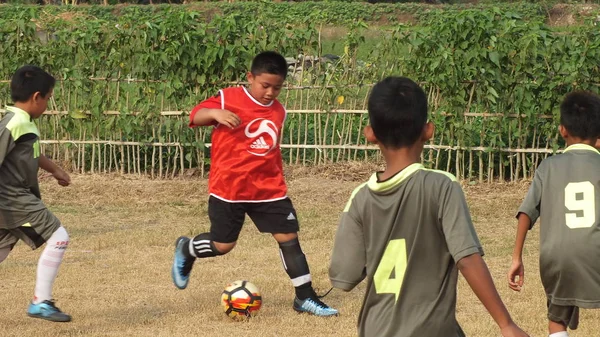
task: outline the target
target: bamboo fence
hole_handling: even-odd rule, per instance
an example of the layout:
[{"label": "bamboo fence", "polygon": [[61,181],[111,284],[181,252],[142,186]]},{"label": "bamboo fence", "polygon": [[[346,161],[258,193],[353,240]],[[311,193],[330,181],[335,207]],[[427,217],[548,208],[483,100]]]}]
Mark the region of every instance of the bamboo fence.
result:
[{"label": "bamboo fence", "polygon": [[[91,78],[87,81],[91,85],[102,83],[106,88],[107,109],[100,111],[85,110],[76,102],[86,101],[85,92],[70,89],[68,81],[59,81],[49,108],[37,123],[41,133],[42,148],[45,154],[74,172],[85,173],[111,173],[146,175],[158,178],[170,178],[185,174],[206,175],[209,168],[210,128],[188,128],[188,115],[194,103],[200,101],[212,93],[197,93],[197,99],[184,103],[170,101],[161,94],[133,98],[133,90],[124,90],[127,86],[148,85],[148,81]],[[557,151],[559,139],[555,125],[555,116],[549,112],[532,117],[524,114],[478,111],[476,102],[471,104],[459,115],[444,111],[443,99],[433,85],[428,87],[431,116],[436,126],[436,135],[426,147],[421,159],[428,167],[449,171],[461,179],[485,181],[530,179],[536,167],[543,159]],[[331,86],[291,85],[285,88],[280,97],[281,102],[287,107],[288,117],[282,133],[281,146],[285,163],[297,165],[323,165],[343,161],[365,161],[382,160],[377,147],[367,143],[361,132],[368,122],[366,106],[370,84],[343,87]],[[135,99],[152,101],[157,111],[136,111]],[[453,131],[446,128],[448,119],[462,129]],[[343,104],[335,100],[343,90],[345,96]],[[470,141],[461,142],[466,131],[472,136]],[[499,127],[494,136],[488,136],[489,130]]]}]

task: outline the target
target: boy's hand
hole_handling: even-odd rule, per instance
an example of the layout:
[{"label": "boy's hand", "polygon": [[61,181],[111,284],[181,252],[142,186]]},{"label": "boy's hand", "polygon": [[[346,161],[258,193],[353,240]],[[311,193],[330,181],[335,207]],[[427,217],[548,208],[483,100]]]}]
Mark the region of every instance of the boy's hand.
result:
[{"label": "boy's hand", "polygon": [[224,125],[232,129],[236,127],[241,124],[241,120],[240,120],[239,116],[228,110],[222,109],[214,109],[213,112],[213,119],[219,123]]},{"label": "boy's hand", "polygon": [[69,175],[63,170],[59,168],[52,173],[53,177],[57,180],[59,185],[64,186],[69,186],[71,181],[71,179]]},{"label": "boy's hand", "polygon": [[[513,261],[508,273],[508,280],[509,286],[512,290],[517,291],[521,291],[524,281],[524,268],[522,260],[513,260]],[[518,275],[518,280],[516,279]]]},{"label": "boy's hand", "polygon": [[501,329],[502,336],[505,337],[528,337],[529,335],[519,328],[516,324],[512,323],[507,326]]}]

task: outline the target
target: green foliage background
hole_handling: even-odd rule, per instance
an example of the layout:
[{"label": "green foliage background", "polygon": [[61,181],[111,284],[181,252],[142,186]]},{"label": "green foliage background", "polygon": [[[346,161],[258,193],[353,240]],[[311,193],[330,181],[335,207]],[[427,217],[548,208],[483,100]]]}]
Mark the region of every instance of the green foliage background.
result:
[{"label": "green foliage background", "polygon": [[[51,140],[45,150],[80,171],[142,173],[173,176],[191,168],[206,169],[208,155],[203,145],[209,141],[209,130],[188,128],[186,113],[199,101],[215,93],[217,89],[245,80],[245,73],[254,54],[272,48],[288,57],[325,54],[323,31],[331,22],[344,29],[338,61],[320,63],[289,76],[289,88],[280,97],[291,112],[282,144],[305,147],[283,147],[287,161],[295,163],[322,163],[350,159],[369,159],[378,154],[375,150],[356,149],[365,145],[360,133],[367,120],[364,110],[369,86],[386,75],[403,75],[420,82],[429,94],[432,117],[438,131],[423,159],[429,166],[446,169],[464,178],[515,179],[530,175],[542,157],[562,146],[556,130],[558,105],[565,93],[577,89],[597,91],[599,82],[600,32],[592,12],[580,25],[560,30],[546,26],[543,5],[521,3],[498,6],[428,8],[411,4],[369,5],[373,12],[364,12],[365,4],[300,3],[290,6],[260,2],[247,2],[232,4],[218,3],[219,11],[196,10],[191,6],[0,6],[0,79],[0,101],[8,105],[10,75],[23,64],[38,64],[59,78],[51,110],[64,114],[44,116],[39,123],[44,139]],[[400,5],[417,19],[413,24],[393,23],[393,15]],[[363,18],[388,15],[387,24],[374,30]],[[308,113],[304,110],[334,111],[326,114]],[[526,154],[531,148],[547,150]],[[360,110],[351,114],[340,110]]]}]

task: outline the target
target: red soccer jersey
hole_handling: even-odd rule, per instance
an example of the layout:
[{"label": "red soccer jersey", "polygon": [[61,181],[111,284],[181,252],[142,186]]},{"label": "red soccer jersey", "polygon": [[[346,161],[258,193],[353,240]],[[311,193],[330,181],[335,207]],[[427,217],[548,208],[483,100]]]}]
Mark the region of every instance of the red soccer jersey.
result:
[{"label": "red soccer jersey", "polygon": [[190,113],[190,127],[195,127],[193,119],[197,111],[203,108],[218,109],[226,109],[236,114],[241,119],[241,124],[233,129],[218,124],[214,126],[211,137],[211,166],[209,176],[209,193],[222,200],[230,202],[260,202],[280,200],[287,197],[287,189],[283,175],[282,158],[279,145],[279,139],[281,130],[286,117],[286,111],[282,104],[276,100],[272,101],[269,105],[264,105],[255,100],[244,87],[234,87],[220,90],[219,95],[210,98],[200,103]]}]

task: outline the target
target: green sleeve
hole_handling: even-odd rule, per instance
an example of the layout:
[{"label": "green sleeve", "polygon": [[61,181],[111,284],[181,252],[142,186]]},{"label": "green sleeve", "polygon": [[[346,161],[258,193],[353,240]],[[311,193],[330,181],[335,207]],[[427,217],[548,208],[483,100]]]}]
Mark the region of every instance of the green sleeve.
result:
[{"label": "green sleeve", "polygon": [[355,198],[352,197],[347,208],[342,215],[338,229],[336,233],[329,271],[329,277],[333,287],[347,291],[351,290],[366,277],[366,250],[362,225],[355,215],[353,216]]},{"label": "green sleeve", "polygon": [[439,212],[441,220],[442,229],[448,249],[456,264],[456,262],[463,258],[476,253],[483,255],[483,251],[472,222],[465,196],[459,183],[455,181],[449,182],[442,189],[440,197]]},{"label": "green sleeve", "polygon": [[542,190],[542,180],[541,178],[543,170],[544,165],[540,165],[535,172],[534,178],[526,196],[519,208],[517,214],[517,218],[519,213],[524,213],[530,218],[531,222],[530,229],[532,228],[534,224],[540,216],[540,210]]},{"label": "green sleeve", "polygon": [[1,168],[3,164],[5,159],[12,149],[14,148],[15,144],[11,134],[10,130],[9,130],[5,128],[0,128],[0,168]]}]

